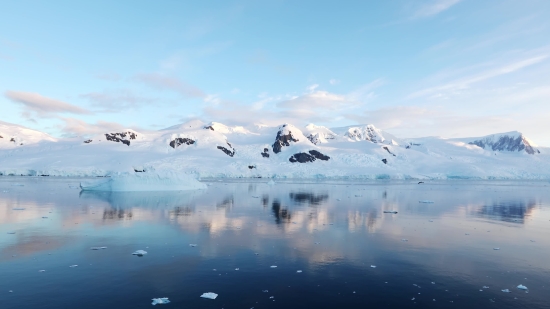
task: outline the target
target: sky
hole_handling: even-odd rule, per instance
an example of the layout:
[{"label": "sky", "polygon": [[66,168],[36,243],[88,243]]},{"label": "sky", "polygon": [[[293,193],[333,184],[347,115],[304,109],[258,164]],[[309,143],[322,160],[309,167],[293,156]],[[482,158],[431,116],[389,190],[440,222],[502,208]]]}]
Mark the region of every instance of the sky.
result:
[{"label": "sky", "polygon": [[289,122],[299,127],[311,123],[332,127],[360,124],[372,124],[401,138],[426,136],[471,137],[510,131],[521,131],[537,145],[550,147],[550,0],[500,0],[284,1],[175,1],[125,1],[31,1],[21,0],[4,3],[0,12],[0,120],[42,131],[57,137],[83,136],[130,128],[137,130],[157,130],[193,119],[236,125],[261,123],[274,126]]}]

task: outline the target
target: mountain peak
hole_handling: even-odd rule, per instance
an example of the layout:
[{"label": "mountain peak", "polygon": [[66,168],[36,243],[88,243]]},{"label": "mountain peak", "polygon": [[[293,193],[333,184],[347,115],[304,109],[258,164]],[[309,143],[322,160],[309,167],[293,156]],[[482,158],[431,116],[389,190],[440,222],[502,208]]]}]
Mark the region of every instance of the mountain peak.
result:
[{"label": "mountain peak", "polygon": [[531,143],[521,132],[515,131],[504,133],[494,134],[479,138],[478,138],[468,143],[474,145],[487,150],[498,151],[503,151],[520,152],[524,151],[529,154],[537,154],[541,152],[537,149],[533,147],[537,146]]}]

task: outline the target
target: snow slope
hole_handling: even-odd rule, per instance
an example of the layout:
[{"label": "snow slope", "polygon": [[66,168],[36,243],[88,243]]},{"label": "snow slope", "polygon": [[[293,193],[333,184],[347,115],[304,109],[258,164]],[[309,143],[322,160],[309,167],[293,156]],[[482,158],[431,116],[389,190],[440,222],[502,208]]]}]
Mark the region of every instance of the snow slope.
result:
[{"label": "snow slope", "polygon": [[350,179],[445,179],[464,178],[487,179],[550,179],[550,150],[543,148],[536,148],[520,133],[515,132],[476,138],[449,139],[436,137],[409,139],[399,139],[371,125],[362,125],[339,128],[327,128],[311,124],[303,128],[288,124],[275,127],[256,125],[234,127],[215,122],[209,123],[192,121],[157,131],[138,132],[129,129],[118,132],[108,132],[85,140],[55,139],[46,134],[1,122],[0,133],[9,136],[15,134],[27,142],[22,145],[14,145],[0,146],[0,173],[4,175],[99,176],[110,176],[122,172],[134,173],[153,169],[193,175],[193,177],[272,178],[327,178]]}]

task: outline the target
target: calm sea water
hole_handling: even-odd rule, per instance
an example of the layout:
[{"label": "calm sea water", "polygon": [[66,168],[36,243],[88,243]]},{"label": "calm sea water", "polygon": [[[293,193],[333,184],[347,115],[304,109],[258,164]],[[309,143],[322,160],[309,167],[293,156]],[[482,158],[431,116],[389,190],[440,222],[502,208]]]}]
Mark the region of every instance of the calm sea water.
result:
[{"label": "calm sea water", "polygon": [[[263,182],[221,182],[213,180],[206,191],[166,193],[81,193],[76,179],[2,177],[0,183],[0,308],[150,308],[152,298],[167,297],[172,302],[160,308],[535,308],[550,308],[550,182],[464,181],[428,182],[327,182],[323,183],[281,182],[271,186]],[[216,300],[200,298],[205,291],[219,294]],[[148,251],[144,257],[133,256],[132,252],[139,249]],[[526,285],[528,291],[517,289],[518,284]],[[90,250],[103,245],[106,249]],[[394,215],[383,211],[399,211]]]}]

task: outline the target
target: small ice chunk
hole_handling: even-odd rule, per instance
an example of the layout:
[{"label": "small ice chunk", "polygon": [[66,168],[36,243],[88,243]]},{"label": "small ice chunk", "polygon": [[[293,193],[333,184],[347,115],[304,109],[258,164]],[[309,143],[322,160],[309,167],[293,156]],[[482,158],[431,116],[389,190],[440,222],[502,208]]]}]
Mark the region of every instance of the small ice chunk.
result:
[{"label": "small ice chunk", "polygon": [[521,284],[516,287],[519,289],[523,290],[527,290],[529,289],[525,286]]},{"label": "small ice chunk", "polygon": [[383,213],[387,213],[396,214],[399,212],[395,211],[383,211]]},{"label": "small ice chunk", "polygon": [[320,242],[316,242],[313,244],[320,244]]},{"label": "small ice chunk", "polygon": [[414,297],[410,300],[414,301],[415,299],[415,297]]},{"label": "small ice chunk", "polygon": [[435,282],[431,282],[431,284],[435,284]]},{"label": "small ice chunk", "polygon": [[143,256],[147,254],[147,251],[142,250],[138,250],[134,252],[133,251],[132,255],[141,256]]},{"label": "small ice chunk", "polygon": [[420,200],[419,203],[435,203],[433,201],[429,200]]},{"label": "small ice chunk", "polygon": [[239,269],[240,268],[235,268],[235,271],[238,271]]},{"label": "small ice chunk", "polygon": [[277,266],[276,265],[272,265],[272,266],[269,267],[271,268],[277,268]]},{"label": "small ice chunk", "polygon": [[407,242],[409,240],[407,239],[402,239],[403,242]]},{"label": "small ice chunk", "polygon": [[197,244],[189,244],[189,247],[197,247]]},{"label": "small ice chunk", "polygon": [[494,250],[500,250],[500,248],[499,247],[495,247],[495,248],[492,249]]},{"label": "small ice chunk", "polygon": [[262,290],[262,292],[267,293],[269,291],[267,290]]},{"label": "small ice chunk", "polygon": [[216,299],[218,295],[218,294],[211,292],[205,292],[207,293],[203,293],[200,297],[210,299]]},{"label": "small ice chunk", "polygon": [[376,268],[378,266],[372,265],[369,266],[372,268]]},{"label": "small ice chunk", "polygon": [[252,198],[259,198],[259,196],[252,196]]},{"label": "small ice chunk", "polygon": [[298,270],[295,272],[299,273],[302,273],[302,270]]},{"label": "small ice chunk", "polygon": [[483,289],[489,289],[489,286],[483,286]]},{"label": "small ice chunk", "polygon": [[91,247],[90,250],[100,250],[107,249],[107,247]]},{"label": "small ice chunk", "polygon": [[37,272],[45,272],[47,270],[40,270]]},{"label": "small ice chunk", "polygon": [[500,290],[505,293],[509,293],[512,292],[508,289],[502,289],[504,290]]},{"label": "small ice chunk", "polygon": [[362,195],[355,195],[355,197],[362,197]]},{"label": "small ice chunk", "polygon": [[42,216],[43,219],[47,219],[49,217],[45,216]]},{"label": "small ice chunk", "polygon": [[154,298],[153,297],[152,302],[153,300],[152,305],[162,304],[166,304],[170,303],[169,299],[165,297],[163,298]]},{"label": "small ice chunk", "polygon": [[24,186],[24,184],[15,183],[13,184],[11,185],[13,186]]},{"label": "small ice chunk", "polygon": [[75,265],[68,266],[71,268],[74,268],[79,266],[75,264]]},{"label": "small ice chunk", "polygon": [[7,234],[16,234],[16,232],[7,232]]}]

